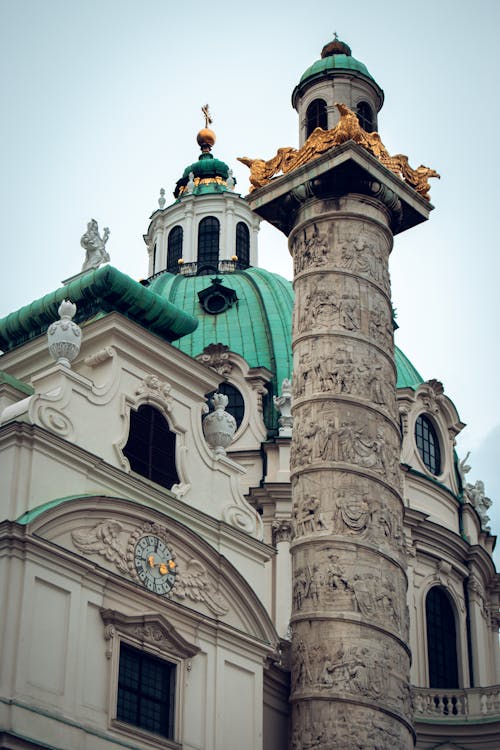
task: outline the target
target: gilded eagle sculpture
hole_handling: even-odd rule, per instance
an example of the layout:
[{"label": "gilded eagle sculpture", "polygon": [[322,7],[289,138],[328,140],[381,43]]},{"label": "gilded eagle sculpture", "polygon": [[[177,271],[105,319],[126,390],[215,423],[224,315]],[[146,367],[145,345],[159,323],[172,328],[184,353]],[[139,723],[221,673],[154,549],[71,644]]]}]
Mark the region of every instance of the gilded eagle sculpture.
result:
[{"label": "gilded eagle sculpture", "polygon": [[415,169],[410,166],[407,157],[401,154],[391,156],[383,144],[378,133],[368,133],[362,128],[356,115],[345,104],[335,103],[340,115],[340,120],[333,129],[327,130],[318,127],[311,134],[299,150],[289,147],[279,148],[275,156],[267,161],[260,159],[251,159],[247,157],[239,157],[238,160],[250,168],[250,192],[269,183],[273,177],[280,173],[284,174],[293,171],[334,147],[351,140],[365,148],[377,158],[380,162],[414,189],[427,200],[429,200],[429,178],[441,178],[436,171],[422,165]]}]

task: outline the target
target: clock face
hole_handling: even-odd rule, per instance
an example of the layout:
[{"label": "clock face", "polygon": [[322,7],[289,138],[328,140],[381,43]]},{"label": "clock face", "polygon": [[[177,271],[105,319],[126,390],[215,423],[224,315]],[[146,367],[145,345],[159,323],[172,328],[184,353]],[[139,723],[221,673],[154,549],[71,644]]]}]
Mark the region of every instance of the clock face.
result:
[{"label": "clock face", "polygon": [[142,583],[152,592],[162,595],[167,594],[172,588],[176,580],[177,565],[174,560],[171,552],[165,542],[156,535],[144,535],[137,541],[134,551],[134,563],[137,574]]}]

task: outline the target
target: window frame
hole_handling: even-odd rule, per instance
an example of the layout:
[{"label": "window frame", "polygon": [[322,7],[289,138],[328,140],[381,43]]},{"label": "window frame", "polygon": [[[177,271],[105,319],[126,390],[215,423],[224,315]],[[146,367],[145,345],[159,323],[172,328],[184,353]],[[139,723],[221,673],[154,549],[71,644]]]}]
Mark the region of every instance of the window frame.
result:
[{"label": "window frame", "polygon": [[[109,729],[149,745],[166,750],[182,750],[182,721],[186,673],[192,669],[191,659],[200,651],[199,647],[187,641],[167,618],[159,614],[127,615],[116,610],[101,608],[100,612],[104,625],[105,656],[110,664],[110,678],[108,694],[108,723]],[[117,718],[118,685],[121,648],[122,644],[171,665],[175,668],[175,685],[173,693],[173,737],[169,738]]]},{"label": "window frame", "polygon": [[[116,721],[146,732],[156,735],[167,740],[174,740],[176,730],[175,719],[177,671],[177,664],[152,654],[147,650],[139,649],[122,639],[119,645],[117,691],[117,697],[115,710]],[[168,705],[167,724],[163,731],[147,728],[140,723],[144,716],[143,708],[147,699],[161,707]],[[145,673],[148,665],[161,665],[162,677],[168,685],[161,685],[166,694],[159,699],[147,694],[145,684]],[[126,693],[137,696],[137,717],[135,721],[130,721],[120,715],[120,696]],[[125,658],[128,654],[132,660],[136,655],[139,666],[139,683],[138,687],[125,686]]]},{"label": "window frame", "polygon": [[220,256],[220,245],[221,225],[219,219],[215,216],[209,215],[201,219],[198,224],[197,231],[197,275],[208,275],[218,271]]},{"label": "window frame", "polygon": [[[369,102],[365,100],[360,100],[356,105],[356,114],[358,121],[360,125],[363,130],[368,133],[372,133],[376,130],[375,125],[375,117],[373,109]],[[370,114],[370,118],[367,117],[367,110]],[[369,125],[369,129],[365,127],[365,123]]]},{"label": "window frame", "polygon": [[[326,131],[328,128],[328,106],[326,101],[321,97],[316,97],[307,106],[305,114],[305,125],[306,139],[310,136],[315,129],[319,127]],[[314,114],[312,111],[313,105],[317,105]],[[324,120],[324,125],[320,124],[320,120]],[[314,119],[314,123],[310,122]]]},{"label": "window frame", "polygon": [[243,221],[238,221],[236,225],[235,234],[235,254],[238,259],[238,267],[247,269],[250,265],[250,233],[248,225]]},{"label": "window frame", "polygon": [[182,225],[177,224],[169,230],[167,241],[167,247],[166,268],[167,272],[175,274],[179,272],[179,265],[178,261],[183,258],[183,249],[184,231]]},{"label": "window frame", "polygon": [[[128,430],[125,443],[122,449],[123,456],[127,459],[131,472],[148,480],[170,491],[181,482],[177,460],[178,450],[177,441],[178,435],[171,427],[170,423],[163,411],[155,404],[144,402],[130,409]],[[132,430],[137,430],[139,424],[134,424],[135,420],[140,420],[140,410],[147,411],[152,416],[148,422],[142,420],[148,432],[149,442],[133,435]],[[165,458],[170,459],[173,463],[173,470],[166,473],[159,468],[159,458],[164,454]],[[144,446],[144,452],[140,454],[132,449],[128,448],[131,435],[138,445]],[[169,436],[169,444],[164,448],[165,442],[154,440],[155,434],[158,438],[158,432],[162,432]],[[139,463],[147,468],[147,472],[139,471]],[[157,480],[163,476],[167,477],[167,483]]]},{"label": "window frame", "polygon": [[[449,591],[441,584],[436,582],[426,590],[424,601],[425,634],[425,638],[427,669],[427,684],[430,689],[439,691],[446,690],[456,690],[461,688],[461,680],[460,641],[459,637],[460,631],[460,624],[454,601]],[[446,651],[447,655],[454,654],[454,664],[446,666],[446,672],[454,671],[453,680],[456,684],[449,684],[439,685],[430,683],[438,681],[431,680],[431,672],[436,672],[433,666],[431,671],[431,648],[435,648],[431,641],[429,623],[430,616],[428,612],[428,607],[429,597],[433,591],[438,591],[441,596],[441,601],[446,601],[449,608],[447,615],[451,614],[453,624],[454,636],[454,640],[453,649],[450,645]],[[443,628],[439,632],[434,630],[432,636],[436,635],[436,642],[442,641]]]},{"label": "window frame", "polygon": [[[442,449],[442,443],[440,431],[432,418],[425,412],[421,412],[416,416],[414,426],[414,439],[418,457],[426,472],[435,477],[440,477],[444,472],[444,453]],[[422,431],[422,436],[418,434],[419,428],[419,424],[423,424]],[[427,430],[428,436],[426,437],[424,433],[424,426]],[[433,466],[431,458],[435,461],[436,466]],[[435,441],[432,446],[430,438]],[[426,454],[429,454],[429,459],[426,460]],[[422,447],[420,444],[420,439],[422,442]],[[427,443],[429,447],[426,449]]]}]

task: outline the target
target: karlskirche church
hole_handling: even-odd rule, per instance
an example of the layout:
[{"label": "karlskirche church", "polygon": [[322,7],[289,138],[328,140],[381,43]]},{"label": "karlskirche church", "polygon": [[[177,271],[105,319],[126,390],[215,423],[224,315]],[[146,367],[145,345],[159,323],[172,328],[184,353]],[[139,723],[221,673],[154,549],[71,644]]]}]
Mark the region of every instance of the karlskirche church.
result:
[{"label": "karlskirche church", "polygon": [[[250,190],[239,192],[230,166],[217,157],[209,107],[202,107],[205,121],[169,200],[163,189],[146,231],[147,278],[136,282],[111,264],[106,247],[109,231],[91,219],[81,239],[83,268],[61,286],[0,320],[0,746],[9,750],[401,750],[498,750],[500,744],[499,578],[492,560],[494,542],[484,484],[469,482],[467,459],[455,452],[455,438],[465,426],[439,379],[424,382],[415,366],[395,346],[388,263],[395,236],[429,219],[432,169],[388,152],[376,124],[385,94],[368,70],[336,36],[298,80],[291,99],[298,116],[298,148],[279,148],[270,160],[240,156],[249,169]],[[287,236],[294,267],[293,283],[258,266],[259,222],[268,221]]]}]

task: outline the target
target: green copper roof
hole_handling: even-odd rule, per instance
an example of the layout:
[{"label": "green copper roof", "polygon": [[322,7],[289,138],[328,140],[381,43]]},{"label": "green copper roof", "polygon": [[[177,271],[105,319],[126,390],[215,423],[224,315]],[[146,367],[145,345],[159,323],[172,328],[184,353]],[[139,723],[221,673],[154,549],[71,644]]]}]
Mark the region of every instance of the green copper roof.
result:
[{"label": "green copper roof", "polygon": [[[151,281],[149,288],[198,319],[199,325],[193,333],[180,339],[175,345],[189,355],[195,357],[209,344],[222,343],[244,358],[250,367],[264,366],[273,373],[272,386],[274,394],[280,393],[283,379],[290,376],[292,371],[291,326],[293,303],[292,283],[280,276],[260,268],[250,268],[243,271],[218,275],[222,285],[235,291],[238,301],[222,313],[212,314],[206,313],[199,301],[198,292],[211,287],[211,276],[187,276],[164,273]],[[417,388],[424,380],[401,351],[396,346],[397,387]],[[269,429],[277,428],[277,415],[269,398],[266,408],[265,420]]]},{"label": "green copper roof", "polygon": [[63,299],[69,299],[77,305],[75,322],[79,323],[99,314],[118,312],[169,342],[195,330],[197,323],[196,319],[185,312],[177,308],[163,297],[111,266],[107,265],[81,275],[66,285],[0,320],[0,349],[8,351],[29,340],[45,333],[50,324],[59,319],[58,308]]},{"label": "green copper roof", "polygon": [[352,56],[343,54],[337,54],[320,59],[314,62],[302,75],[299,82],[299,86],[311,78],[326,75],[335,70],[355,71],[363,75],[372,80],[374,80],[365,65]]},{"label": "green copper roof", "polygon": [[9,385],[21,392],[27,395],[32,395],[34,391],[33,387],[21,381],[5,372],[0,370],[0,385],[5,384]]},{"label": "green copper roof", "polygon": [[411,388],[415,390],[424,380],[412,364],[399,348],[395,346],[395,359],[397,371],[397,379],[396,388]]},{"label": "green copper roof", "polygon": [[380,106],[382,105],[384,97],[383,91],[379,86],[364,64],[352,56],[349,46],[337,39],[324,46],[321,55],[321,59],[316,60],[302,75],[299,82],[292,92],[292,104],[296,109],[297,97],[312,84],[325,78],[332,78],[336,73],[343,72],[352,72],[368,80],[376,90],[380,99]]},{"label": "green copper roof", "polygon": [[202,153],[196,162],[186,167],[183,173],[183,178],[188,178],[190,173],[193,172],[195,177],[211,177],[220,176],[227,180],[229,168],[227,164],[220,160],[215,158],[211,153]]},{"label": "green copper roof", "polygon": [[204,152],[199,156],[198,160],[186,167],[181,178],[177,181],[174,193],[174,198],[182,197],[182,190],[187,185],[190,173],[193,173],[195,186],[191,194],[195,195],[209,193],[217,193],[224,192],[228,190],[226,183],[229,176],[229,166],[221,160],[217,159],[209,152]]},{"label": "green copper roof", "polygon": [[[198,292],[211,287],[211,275],[190,276],[163,274],[152,281],[149,288],[189,313],[198,317],[199,325],[195,332],[176,343],[179,349],[192,356],[199,355],[208,344],[219,343],[227,345],[230,350],[242,356],[250,367],[266,367],[273,375],[272,382],[273,394],[281,393],[281,384],[284,378],[290,378],[292,364],[291,341],[291,325],[293,301],[292,283],[278,275],[260,268],[250,268],[245,270],[218,275],[224,286],[235,291],[238,301],[223,312],[215,315],[205,312],[199,301]],[[265,417],[267,427],[276,427],[278,415],[273,408],[272,399],[268,399]]]}]

